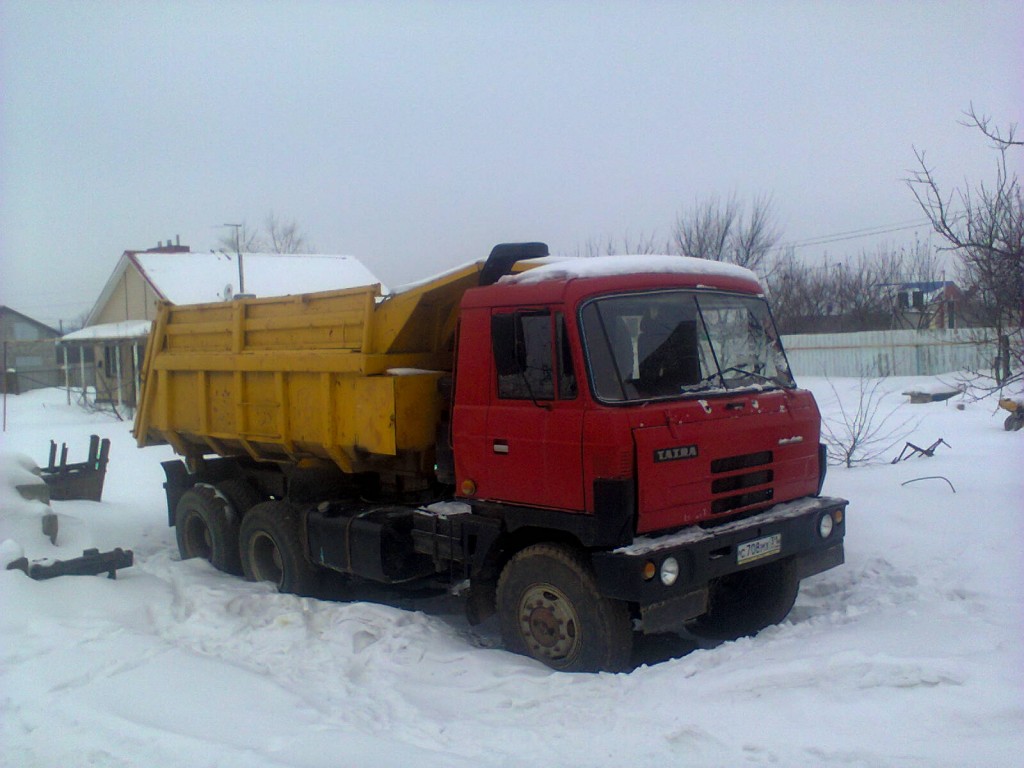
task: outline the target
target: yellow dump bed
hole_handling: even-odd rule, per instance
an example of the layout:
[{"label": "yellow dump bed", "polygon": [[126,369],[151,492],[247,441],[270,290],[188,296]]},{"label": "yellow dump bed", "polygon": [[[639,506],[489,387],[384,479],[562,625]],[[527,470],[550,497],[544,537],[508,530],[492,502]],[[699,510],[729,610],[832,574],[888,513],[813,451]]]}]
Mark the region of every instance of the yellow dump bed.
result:
[{"label": "yellow dump bed", "polygon": [[163,304],[147,344],[140,402],[133,431],[140,446],[168,443],[184,457],[248,455],[257,459],[289,462],[330,460],[349,473],[380,469],[414,473],[431,462],[442,405],[437,380],[451,370],[453,342],[459,302],[465,290],[478,283],[481,264],[473,264],[394,295],[382,296],[379,285],[304,295],[181,306]]}]

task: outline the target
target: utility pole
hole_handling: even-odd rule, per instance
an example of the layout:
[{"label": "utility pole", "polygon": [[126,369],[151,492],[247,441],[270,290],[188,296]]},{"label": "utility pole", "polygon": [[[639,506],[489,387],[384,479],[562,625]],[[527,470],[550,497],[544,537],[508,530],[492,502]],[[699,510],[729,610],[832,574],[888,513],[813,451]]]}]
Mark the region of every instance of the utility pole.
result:
[{"label": "utility pole", "polygon": [[241,251],[241,241],[240,232],[243,231],[244,224],[235,224],[227,223],[222,225],[225,227],[233,227],[235,231],[234,239],[236,247],[236,254],[238,262],[239,287],[238,294],[245,294],[243,258]]}]

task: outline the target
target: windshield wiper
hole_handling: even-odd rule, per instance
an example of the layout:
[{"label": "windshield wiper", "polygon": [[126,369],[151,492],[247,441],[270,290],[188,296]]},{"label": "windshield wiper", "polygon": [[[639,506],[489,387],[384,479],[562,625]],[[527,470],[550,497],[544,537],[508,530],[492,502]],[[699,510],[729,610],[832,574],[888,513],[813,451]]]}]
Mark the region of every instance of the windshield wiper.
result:
[{"label": "windshield wiper", "polygon": [[718,379],[722,387],[727,389],[730,388],[725,379],[725,374],[734,372],[760,380],[778,386],[782,385],[775,379],[754,371],[750,371],[738,366],[731,366],[708,375],[704,377],[699,381],[692,385],[685,385],[682,389],[686,391],[698,390],[707,388],[714,379]]}]

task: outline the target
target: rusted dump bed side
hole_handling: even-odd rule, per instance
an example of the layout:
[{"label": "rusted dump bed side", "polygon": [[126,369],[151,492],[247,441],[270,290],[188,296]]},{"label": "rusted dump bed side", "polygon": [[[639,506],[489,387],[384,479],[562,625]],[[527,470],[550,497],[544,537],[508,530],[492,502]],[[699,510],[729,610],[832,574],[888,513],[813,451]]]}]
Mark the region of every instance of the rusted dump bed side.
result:
[{"label": "rusted dump bed side", "polygon": [[472,265],[398,294],[382,298],[379,285],[304,295],[182,306],[162,305],[146,349],[141,400],[133,431],[140,446],[170,443],[179,454],[190,457],[213,454],[289,462],[326,458],[348,472],[387,470],[413,472],[431,462],[442,405],[437,382],[451,367],[455,322],[461,293],[477,283],[480,265]]}]

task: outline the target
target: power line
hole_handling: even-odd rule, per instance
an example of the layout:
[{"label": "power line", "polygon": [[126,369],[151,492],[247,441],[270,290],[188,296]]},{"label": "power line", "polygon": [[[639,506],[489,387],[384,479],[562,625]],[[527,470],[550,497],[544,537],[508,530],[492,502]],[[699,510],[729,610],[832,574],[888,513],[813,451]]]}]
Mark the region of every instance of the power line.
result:
[{"label": "power line", "polygon": [[875,226],[811,238],[805,240],[783,243],[781,247],[786,248],[799,248],[845,241],[878,235],[920,228],[932,224],[928,218],[906,222]]}]

